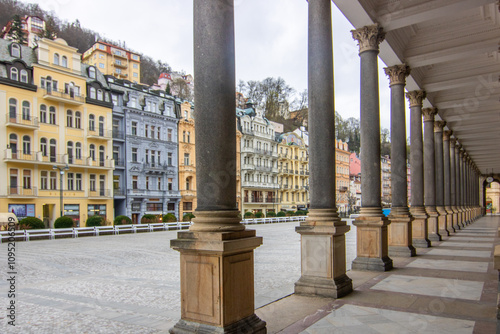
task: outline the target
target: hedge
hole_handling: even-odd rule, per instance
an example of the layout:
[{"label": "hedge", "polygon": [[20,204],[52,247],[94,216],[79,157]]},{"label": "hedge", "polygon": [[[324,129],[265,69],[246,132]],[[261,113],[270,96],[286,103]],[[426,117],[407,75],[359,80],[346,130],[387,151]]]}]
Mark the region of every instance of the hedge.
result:
[{"label": "hedge", "polygon": [[102,226],[105,221],[105,218],[97,215],[93,215],[95,216],[90,216],[86,221],[86,225],[87,227]]},{"label": "hedge", "polygon": [[70,228],[74,226],[74,223],[72,218],[67,216],[63,216],[56,219],[54,225],[55,228]]},{"label": "hedge", "polygon": [[34,217],[27,217],[18,222],[21,229],[44,229],[45,227],[45,223],[44,225],[43,221],[38,218]]}]

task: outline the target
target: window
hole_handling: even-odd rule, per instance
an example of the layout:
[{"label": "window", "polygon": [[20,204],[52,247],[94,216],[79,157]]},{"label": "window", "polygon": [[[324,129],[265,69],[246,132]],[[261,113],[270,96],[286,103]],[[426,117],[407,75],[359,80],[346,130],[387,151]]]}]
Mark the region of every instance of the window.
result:
[{"label": "window", "polygon": [[172,154],[173,153],[169,152],[167,154],[167,162],[168,166],[172,166]]},{"label": "window", "polygon": [[145,137],[148,137],[148,133],[149,131],[148,132],[149,127],[146,123],[145,128]]},{"label": "window", "polygon": [[184,111],[184,117],[187,121],[188,119],[188,111]]},{"label": "window", "polygon": [[30,103],[27,101],[23,101],[22,104],[22,119],[25,120],[30,120]]},{"label": "window", "polygon": [[183,202],[183,210],[186,211],[192,211],[192,202]]},{"label": "window", "polygon": [[41,106],[40,104],[40,122],[43,123],[47,123],[47,109],[46,105],[42,104]]},{"label": "window", "polygon": [[53,64],[55,65],[59,65],[59,54],[55,53],[53,57]]},{"label": "window", "polygon": [[155,134],[156,127],[155,126],[151,126],[151,138],[153,138],[154,140]]},{"label": "window", "polygon": [[138,189],[138,176],[132,176],[132,189]]},{"label": "window", "polygon": [[129,107],[136,108],[137,104],[137,98],[135,97],[131,97],[128,105]]},{"label": "window", "polygon": [[[119,59],[115,60],[115,62],[117,65],[121,65],[121,63],[122,65],[121,60],[117,60]],[[121,53],[117,51],[116,54],[120,55],[119,54]]]},{"label": "window", "polygon": [[138,77],[138,73],[134,72],[133,75],[133,77]]},{"label": "window", "polygon": [[149,176],[146,176],[146,180],[145,187],[146,190],[149,190]]},{"label": "window", "polygon": [[11,46],[11,56],[16,58],[20,58],[21,56],[21,48],[19,44],[14,44],[14,42]]},{"label": "window", "polygon": [[113,105],[117,106],[118,104],[118,96],[114,94],[112,94],[112,99]]},{"label": "window", "polygon": [[77,111],[75,113],[75,128],[76,128],[80,129],[81,127],[81,112]]},{"label": "window", "polygon": [[88,70],[89,77],[95,79],[96,77],[96,71],[95,67],[91,66],[90,66]]},{"label": "window", "polygon": [[94,161],[95,161],[95,146],[94,144],[90,144],[89,149],[89,158]]},{"label": "window", "polygon": [[24,137],[23,135],[23,154],[28,155],[32,154],[31,153],[31,140],[29,136],[25,135]]},{"label": "window", "polygon": [[18,170],[16,169],[11,168],[10,171],[10,194],[17,194],[18,192]]},{"label": "window", "polygon": [[88,214],[89,218],[91,216],[98,215],[104,217],[106,217],[106,206],[105,204],[97,205],[93,205],[89,204],[88,207]]},{"label": "window", "polygon": [[56,123],[56,111],[55,107],[51,106],[50,108],[49,106],[49,123],[55,125]]},{"label": "window", "polygon": [[45,138],[41,138],[40,141],[40,150],[42,154],[42,156],[47,156],[47,139]]},{"label": "window", "polygon": [[106,49],[105,45],[99,44],[99,49],[104,50]]},{"label": "window", "polygon": [[99,68],[104,69],[105,67],[104,63],[99,63]]},{"label": "window", "polygon": [[158,127],[157,130],[157,139],[160,140],[161,127]]},{"label": "window", "polygon": [[68,61],[66,56],[62,56],[62,61],[61,63],[63,67],[68,67]]},{"label": "window", "polygon": [[56,162],[56,151],[57,149],[56,144],[56,140],[54,139],[50,139],[49,150],[50,158],[50,162]]},{"label": "window", "polygon": [[27,71],[23,69],[22,71],[21,69],[20,76],[20,81],[23,83],[28,83],[28,75]]},{"label": "window", "polygon": [[133,68],[136,69],[138,68],[138,64],[133,64]]},{"label": "window", "polygon": [[19,76],[18,69],[14,67],[13,66],[10,70],[10,79],[14,81],[19,81]]},{"label": "window", "polygon": [[137,122],[132,122],[131,130],[131,134],[133,135],[137,135]]},{"label": "window", "polygon": [[23,189],[31,189],[31,170],[23,170]]},{"label": "window", "polygon": [[171,143],[172,139],[172,129],[168,129],[167,132],[167,141],[170,141]]},{"label": "window", "polygon": [[81,191],[82,191],[82,174],[80,173],[76,173],[76,189],[74,190]]},{"label": "window", "polygon": [[132,148],[132,162],[138,162],[138,148]]},{"label": "window", "polygon": [[73,112],[71,110],[67,110],[67,127],[73,127]]},{"label": "window", "polygon": [[190,132],[187,132],[187,142],[190,143]]},{"label": "window", "polygon": [[48,172],[46,171],[41,171],[40,178],[40,189],[43,190],[47,190],[48,188]]},{"label": "window", "polygon": [[100,88],[98,91],[97,89],[97,99],[101,101],[103,100],[103,92]]},{"label": "window", "polygon": [[90,179],[89,177],[90,182],[89,185],[90,191],[94,191],[95,193],[96,189],[96,175],[94,174],[90,174]]},{"label": "window", "polygon": [[169,191],[173,190],[173,178],[168,178],[168,189]]},{"label": "window", "polygon": [[104,136],[104,118],[105,117],[101,116],[99,118],[99,134],[100,136]]},{"label": "window", "polygon": [[147,148],[145,151],[145,161],[147,165],[149,162],[149,151]]},{"label": "window", "polygon": [[189,177],[187,178],[186,179],[186,190],[190,190],[191,180],[191,178]]},{"label": "window", "polygon": [[67,149],[68,161],[71,165],[73,162],[73,143],[72,141],[68,141],[67,145]]},{"label": "window", "polygon": [[104,166],[105,162],[105,151],[104,146],[100,145],[102,146],[99,146],[99,164],[100,166]]},{"label": "window", "polygon": [[121,74],[122,73],[121,69],[117,69],[119,68],[115,69],[115,71],[117,74]]},{"label": "window", "polygon": [[158,177],[157,182],[157,190],[162,190],[162,178],[160,177]]},{"label": "window", "polygon": [[183,142],[186,142],[186,131],[183,131]]},{"label": "window", "polygon": [[13,98],[10,98],[9,101],[9,117],[13,119],[16,119],[17,115],[17,100]]},{"label": "window", "polygon": [[74,190],[74,173],[67,173],[67,190]]},{"label": "window", "polygon": [[90,95],[89,93],[91,99],[96,99],[96,89],[94,87],[90,87],[89,89],[90,93]]},{"label": "window", "polygon": [[75,158],[79,160],[83,159],[82,158],[82,144],[80,142],[76,142],[75,147]]},{"label": "window", "polygon": [[190,154],[188,153],[184,153],[184,165],[188,166],[189,164],[190,166]]},{"label": "window", "polygon": [[57,188],[57,173],[54,171],[50,171],[50,190],[56,190]]},{"label": "window", "polygon": [[95,131],[95,116],[92,114],[90,114],[89,117],[89,131]]},{"label": "window", "polygon": [[167,206],[167,210],[170,211],[175,211],[175,203],[168,203]]}]

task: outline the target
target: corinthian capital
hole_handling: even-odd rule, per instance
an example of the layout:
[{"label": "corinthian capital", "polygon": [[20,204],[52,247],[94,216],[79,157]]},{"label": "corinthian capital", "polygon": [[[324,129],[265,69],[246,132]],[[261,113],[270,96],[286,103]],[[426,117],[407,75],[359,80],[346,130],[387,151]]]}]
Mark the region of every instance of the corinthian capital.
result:
[{"label": "corinthian capital", "polygon": [[359,53],[372,50],[379,52],[379,44],[383,41],[385,37],[385,33],[382,27],[378,24],[374,24],[376,25],[365,26],[359,29],[351,30],[352,35],[353,39],[358,41],[359,49]]},{"label": "corinthian capital", "polygon": [[439,120],[434,122],[434,132],[442,132],[444,127],[446,124],[446,122],[441,120]]},{"label": "corinthian capital", "polygon": [[448,141],[452,140],[450,138],[453,133],[453,131],[449,130],[447,130],[443,132],[443,139],[444,141]]},{"label": "corinthian capital", "polygon": [[424,122],[428,122],[429,121],[434,122],[434,118],[437,113],[437,108],[424,108],[423,110],[422,108],[423,119],[424,117]]},{"label": "corinthian capital", "polygon": [[400,64],[402,65],[396,65],[389,67],[384,68],[385,73],[388,77],[389,75],[390,82],[390,86],[395,85],[402,84],[400,85],[405,85],[406,78],[410,73],[410,68],[409,66],[405,64]]},{"label": "corinthian capital", "polygon": [[406,93],[406,96],[409,101],[410,105],[410,107],[420,106],[421,108],[422,104],[422,103],[426,96],[426,92],[422,90],[414,90],[416,91],[411,91]]}]

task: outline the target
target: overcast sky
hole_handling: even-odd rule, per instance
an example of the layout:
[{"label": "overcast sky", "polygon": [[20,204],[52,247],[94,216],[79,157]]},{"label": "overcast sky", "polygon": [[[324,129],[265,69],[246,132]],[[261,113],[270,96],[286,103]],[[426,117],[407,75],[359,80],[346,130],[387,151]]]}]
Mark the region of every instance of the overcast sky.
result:
[{"label": "overcast sky", "polygon": [[[193,23],[192,0],[147,0],[143,1],[117,0],[89,0],[85,1],[69,0],[24,0],[24,2],[37,2],[45,10],[53,10],[60,19],[72,22],[78,18],[82,26],[93,30],[110,39],[124,41],[130,48],[166,62],[175,70],[184,70],[188,73],[193,73]],[[281,77],[299,93],[307,88],[307,0],[235,0],[236,52],[236,81],[261,80],[267,77]],[[334,45],[335,83],[335,101],[336,109],[344,118],[353,117],[359,118],[359,63],[358,48],[350,33],[352,26],[332,2]],[[379,60],[381,126],[390,128],[390,93],[387,79],[382,69],[385,65]]]}]

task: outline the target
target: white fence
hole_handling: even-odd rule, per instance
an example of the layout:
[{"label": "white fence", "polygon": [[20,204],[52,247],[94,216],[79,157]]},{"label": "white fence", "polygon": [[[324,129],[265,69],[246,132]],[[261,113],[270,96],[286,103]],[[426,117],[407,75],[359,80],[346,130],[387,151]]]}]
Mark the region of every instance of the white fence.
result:
[{"label": "white fence", "polygon": [[[81,236],[118,235],[122,232],[134,233],[141,232],[149,232],[188,229],[192,222],[172,222],[170,223],[136,224],[126,225],[103,226],[50,229],[17,230],[12,232],[6,231],[0,231],[0,238],[1,242],[12,241],[29,241],[33,238],[56,239],[63,236],[68,237],[77,238]],[[296,222],[304,221],[307,216],[291,216],[289,217],[280,217],[264,218],[246,219],[242,220],[242,224],[268,224],[273,223]]]}]

